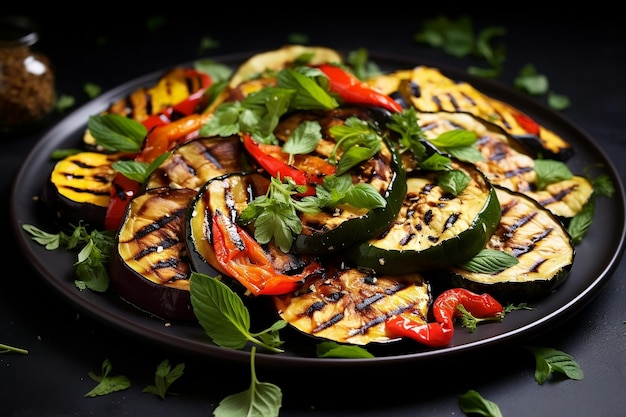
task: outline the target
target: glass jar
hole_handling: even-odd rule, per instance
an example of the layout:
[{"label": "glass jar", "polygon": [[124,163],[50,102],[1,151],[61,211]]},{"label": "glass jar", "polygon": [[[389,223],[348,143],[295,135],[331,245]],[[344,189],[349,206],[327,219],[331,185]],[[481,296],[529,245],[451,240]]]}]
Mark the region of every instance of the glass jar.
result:
[{"label": "glass jar", "polygon": [[0,132],[5,133],[21,132],[41,125],[53,109],[56,95],[55,88],[55,76],[48,56],[36,50],[36,45],[39,40],[39,34],[37,26],[31,19],[21,16],[5,16],[0,18]]}]

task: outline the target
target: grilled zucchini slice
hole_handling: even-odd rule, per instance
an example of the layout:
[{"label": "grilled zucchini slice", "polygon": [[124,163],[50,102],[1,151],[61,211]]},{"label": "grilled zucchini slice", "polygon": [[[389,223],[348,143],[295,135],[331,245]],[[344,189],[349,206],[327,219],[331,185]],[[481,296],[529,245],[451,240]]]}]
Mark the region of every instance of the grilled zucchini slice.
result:
[{"label": "grilled zucchini slice", "polygon": [[189,285],[190,269],[185,240],[185,221],[189,204],[196,194],[195,190],[185,188],[177,189],[163,187],[149,190],[133,198],[128,205],[122,224],[116,236],[116,249],[110,259],[110,269],[111,283],[115,290],[122,298],[139,308],[165,320],[190,320],[195,318],[190,302]]},{"label": "grilled zucchini slice", "polygon": [[455,266],[428,273],[427,277],[432,283],[439,282],[454,287],[463,287],[479,293],[487,292],[499,300],[512,302],[537,300],[546,297],[565,282],[571,270],[575,256],[575,250],[570,237],[563,225],[550,211],[537,204],[535,200],[524,195],[495,185],[496,193],[502,209],[502,216],[497,228],[487,243],[486,248],[505,252],[517,258],[517,264],[497,273],[488,273],[474,272]]},{"label": "grilled zucchini slice", "polygon": [[[314,152],[308,155],[328,160],[336,144],[335,139],[330,132],[331,127],[345,123],[348,118],[355,117],[378,130],[381,141],[380,150],[370,158],[356,165],[347,172],[351,176],[353,184],[366,183],[375,188],[387,202],[386,206],[369,210],[346,205],[342,205],[332,209],[326,209],[317,214],[299,214],[304,230],[294,239],[293,252],[304,254],[326,254],[336,252],[379,234],[390,226],[399,210],[406,191],[405,173],[402,167],[384,126],[389,117],[388,113],[362,107],[348,107],[326,111],[294,112],[281,120],[274,132],[279,141],[286,141],[294,130],[304,121],[318,121],[321,127],[322,138]],[[298,167],[306,172],[310,171],[304,158],[302,164]]]},{"label": "grilled zucchini slice", "polygon": [[96,229],[103,229],[106,212],[109,203],[112,183],[116,171],[111,167],[114,162],[124,159],[124,155],[119,153],[111,154],[92,152],[81,152],[66,157],[56,163],[44,188],[42,198],[43,202],[53,215],[60,225],[64,226],[70,223],[75,224],[82,220],[86,226]]},{"label": "grilled zucchini slice", "polygon": [[434,139],[444,132],[455,129],[463,129],[476,133],[478,140],[475,144],[485,159],[473,162],[486,176],[492,183],[503,186],[513,191],[521,192],[532,198],[566,222],[579,212],[582,208],[591,198],[594,187],[588,178],[576,175],[569,179],[556,182],[541,190],[537,189],[535,182],[536,178],[535,161],[530,153],[521,147],[502,130],[494,127],[467,113],[436,112],[438,113],[420,113],[418,122],[427,138]]},{"label": "grilled zucchini slice", "polygon": [[379,275],[354,268],[329,267],[327,266],[325,276],[314,276],[307,280],[300,290],[292,294],[273,297],[274,304],[280,317],[302,333],[342,343],[365,345],[372,343],[385,343],[394,340],[385,334],[385,320],[391,316],[404,315],[419,323],[426,323],[430,302],[430,288],[426,281],[418,273],[399,276]]},{"label": "grilled zucchini slice", "polygon": [[500,220],[500,206],[492,185],[478,169],[472,164],[453,160],[452,167],[466,173],[471,179],[467,187],[457,196],[445,191],[437,183],[437,172],[427,171],[417,171],[407,179],[407,192],[398,216],[390,228],[377,237],[358,244],[348,250],[349,256],[357,266],[386,274],[403,274],[444,267],[470,259],[484,247]]},{"label": "grilled zucchini slice", "polygon": [[537,123],[518,109],[506,103],[488,96],[475,88],[470,83],[453,80],[443,75],[439,69],[426,66],[417,66],[410,70],[400,70],[389,74],[373,77],[366,82],[382,92],[413,106],[419,111],[428,112],[446,111],[453,112],[467,112],[499,126],[534,152],[535,156],[541,155],[545,158],[565,161],[573,156],[574,150],[570,143],[551,130]]},{"label": "grilled zucchini slice", "polygon": [[246,160],[242,144],[238,134],[228,137],[203,137],[192,140],[176,147],[168,157],[150,176],[145,185],[146,189],[155,188],[166,186],[172,188],[189,188],[198,190],[210,179],[231,172],[238,172],[250,169],[250,165]]}]

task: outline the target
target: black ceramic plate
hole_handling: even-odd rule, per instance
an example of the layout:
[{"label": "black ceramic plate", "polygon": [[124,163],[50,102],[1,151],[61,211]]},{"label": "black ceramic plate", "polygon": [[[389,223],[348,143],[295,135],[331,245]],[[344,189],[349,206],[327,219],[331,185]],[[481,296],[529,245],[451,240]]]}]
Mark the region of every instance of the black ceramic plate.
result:
[{"label": "black ceramic plate", "polygon": [[[491,81],[468,76],[467,74],[441,68],[443,73],[453,79],[468,81],[484,93],[512,104],[569,141],[575,149],[575,155],[568,163],[573,173],[582,173],[585,167],[601,164],[616,186],[616,194],[611,198],[598,198],[595,219],[584,241],[576,247],[577,253],[570,277],[555,293],[540,301],[532,304],[533,309],[517,311],[508,314],[503,322],[482,325],[473,333],[460,328],[455,333],[452,343],[447,347],[435,349],[426,348],[416,343],[404,343],[374,347],[376,359],[323,359],[315,357],[315,343],[309,338],[287,332],[283,334],[285,354],[270,354],[257,351],[256,362],[261,365],[292,367],[355,367],[398,364],[431,360],[460,355],[507,342],[519,341],[543,332],[567,319],[592,299],[610,276],[622,253],[625,233],[625,207],[623,187],[612,163],[594,141],[571,122],[532,99]],[[12,220],[18,242],[27,257],[46,282],[79,309],[122,331],[186,352],[235,361],[249,361],[249,350],[232,350],[215,346],[196,323],[166,323],[130,305],[118,297],[112,290],[103,294],[75,288],[73,264],[77,254],[63,250],[49,251],[34,241],[21,227],[25,224],[33,224],[44,230],[55,232],[53,226],[46,221],[34,199],[39,195],[54,165],[49,157],[52,150],[79,146],[89,116],[100,113],[112,102],[126,95],[140,86],[153,85],[164,71],[157,71],[126,83],[102,95],[75,111],[46,133],[27,158],[16,178],[11,200]],[[372,58],[385,70],[408,69],[419,64],[429,64],[401,58],[372,54]],[[225,57],[217,60],[234,67],[252,54]]]}]

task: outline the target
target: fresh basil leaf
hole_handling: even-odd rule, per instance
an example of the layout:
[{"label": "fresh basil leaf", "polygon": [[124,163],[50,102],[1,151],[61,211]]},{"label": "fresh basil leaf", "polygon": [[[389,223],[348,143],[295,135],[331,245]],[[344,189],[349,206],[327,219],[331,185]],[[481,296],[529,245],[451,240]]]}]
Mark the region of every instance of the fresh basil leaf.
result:
[{"label": "fresh basil leaf", "polygon": [[471,259],[457,266],[470,272],[490,274],[499,273],[519,263],[518,259],[509,253],[498,250],[490,249],[483,249]]},{"label": "fresh basil leaf", "polygon": [[320,123],[316,121],[304,121],[295,129],[293,133],[283,145],[282,150],[290,155],[299,154],[306,154],[315,150],[322,136]]},{"label": "fresh basil leaf", "polygon": [[440,171],[437,178],[438,180],[438,185],[445,191],[450,193],[456,196],[460,194],[467,186],[471,180],[469,176],[465,172],[458,170],[451,170],[447,171]]},{"label": "fresh basil leaf", "polygon": [[256,353],[255,347],[253,347],[251,353],[251,382],[249,388],[242,392],[228,396],[221,401],[213,412],[213,417],[251,417],[255,416],[272,417],[278,417],[280,408],[282,404],[282,392],[280,388],[273,384],[265,382],[261,382],[257,379],[254,361]]},{"label": "fresh basil leaf", "polygon": [[591,225],[592,224],[595,211],[595,202],[591,198],[573,218],[571,218],[567,226],[567,230],[570,236],[573,245],[578,245],[583,239]]},{"label": "fresh basil leaf", "polygon": [[101,115],[90,116],[88,120],[88,130],[94,138],[97,144],[110,151],[116,151],[134,153],[138,153],[147,134],[147,128],[140,123],[130,118],[115,114],[105,114]]},{"label": "fresh basil leaf", "polygon": [[[273,345],[269,345],[257,337],[260,333],[266,333],[268,330],[256,334],[250,332],[250,314],[239,296],[217,278],[210,277],[204,274],[192,272],[190,276],[190,291],[192,308],[200,325],[215,344],[225,348],[242,349],[248,341],[277,353],[282,353],[283,350]],[[281,326],[277,325],[268,331],[274,331]],[[280,340],[278,337],[273,340]]]},{"label": "fresh basil leaf", "polygon": [[290,89],[296,92],[290,104],[291,108],[300,110],[331,109],[337,108],[339,104],[336,99],[317,83],[315,79],[302,73],[290,68],[285,68],[278,73],[277,80],[277,85],[282,88]]},{"label": "fresh basil leaf", "polygon": [[565,163],[560,161],[550,160],[538,159],[534,161],[534,168],[536,175],[535,183],[539,191],[542,190],[548,185],[557,182],[569,179],[573,177],[572,173]]},{"label": "fresh basil leaf", "polygon": [[497,404],[484,398],[475,390],[468,390],[466,393],[458,396],[459,401],[459,405],[462,411],[467,414],[475,414],[487,417],[502,417],[502,414]]},{"label": "fresh basil leaf", "polygon": [[564,352],[551,348],[527,345],[523,347],[532,353],[535,358],[536,364],[535,377],[536,383],[543,384],[553,373],[558,373],[565,376],[570,379],[577,380],[582,380],[584,376],[583,372],[572,356]]}]

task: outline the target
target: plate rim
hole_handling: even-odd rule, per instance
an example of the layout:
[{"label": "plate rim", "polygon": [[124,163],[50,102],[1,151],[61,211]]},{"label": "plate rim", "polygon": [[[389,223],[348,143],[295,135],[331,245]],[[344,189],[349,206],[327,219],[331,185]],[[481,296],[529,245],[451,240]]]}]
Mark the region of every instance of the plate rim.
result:
[{"label": "plate rim", "polygon": [[[482,348],[503,345],[543,333],[551,326],[560,324],[581,308],[591,301],[612,275],[623,253],[626,233],[626,199],[623,184],[614,163],[590,135],[565,116],[549,108],[534,98],[525,96],[500,82],[467,74],[444,65],[415,58],[370,51],[370,57],[374,62],[401,63],[410,68],[416,65],[424,65],[438,68],[444,75],[468,82],[481,91],[488,90],[493,98],[512,97],[516,108],[534,117],[543,125],[558,125],[584,140],[584,146],[590,148],[605,166],[604,171],[611,176],[616,191],[611,200],[622,222],[619,230],[614,235],[617,243],[607,261],[598,268],[599,272],[585,289],[559,307],[539,319],[500,334],[470,340],[466,343],[434,349],[417,350],[413,353],[391,356],[378,356],[374,358],[322,358],[283,354],[256,352],[255,361],[259,366],[312,368],[329,366],[356,367],[379,365],[384,366],[447,358]],[[69,135],[56,141],[52,140],[63,136],[63,130],[74,132],[87,124],[88,116],[100,112],[110,103],[141,85],[146,85],[160,77],[167,68],[154,71],[127,81],[109,90],[74,110],[45,132],[21,164],[11,189],[10,214],[14,234],[24,256],[32,261],[32,269],[61,296],[85,313],[105,324],[134,336],[148,339],[168,347],[195,354],[240,362],[250,362],[250,349],[238,350],[218,347],[209,340],[190,340],[184,333],[174,334],[165,326],[158,327],[155,323],[163,321],[118,299],[119,307],[129,309],[131,318],[121,316],[109,317],[111,305],[106,303],[116,294],[109,294],[106,302],[100,304],[100,294],[87,298],[80,296],[81,292],[65,277],[56,276],[36,253],[44,250],[21,229],[24,223],[22,202],[27,200],[20,192],[29,178],[29,164],[42,158],[39,154],[52,146],[51,142],[59,145],[69,140]],[[261,51],[247,52],[210,57],[214,61],[235,65]],[[148,325],[139,321],[139,316],[155,322]],[[192,61],[180,63],[176,66],[192,65]],[[61,256],[68,258],[72,255],[67,253]],[[577,247],[576,259],[580,255]],[[482,327],[483,334],[488,332]],[[338,50],[345,55],[346,51]]]}]

